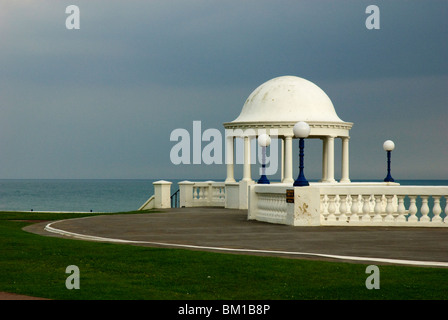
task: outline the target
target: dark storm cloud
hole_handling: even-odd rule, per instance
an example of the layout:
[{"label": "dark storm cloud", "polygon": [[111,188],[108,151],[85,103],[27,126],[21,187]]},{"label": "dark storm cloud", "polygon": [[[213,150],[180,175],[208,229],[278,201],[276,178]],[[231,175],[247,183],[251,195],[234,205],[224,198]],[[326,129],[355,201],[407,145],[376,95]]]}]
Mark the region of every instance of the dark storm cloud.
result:
[{"label": "dark storm cloud", "polygon": [[[443,30],[448,28],[441,2],[436,1],[423,4],[417,2],[399,1],[380,3],[382,30],[370,31],[364,28],[366,1],[228,1],[162,1],[141,2],[137,1],[92,3],[79,1],[82,17],[81,31],[69,32],[63,28],[64,14],[57,16],[53,8],[49,19],[25,17],[24,25],[18,27],[14,42],[35,44],[26,51],[13,51],[3,65],[5,76],[36,81],[79,81],[122,84],[152,82],[181,85],[188,84],[217,84],[256,81],[267,76],[289,73],[310,75],[330,79],[444,74],[448,71],[444,58],[448,52]],[[54,23],[59,20],[58,29]],[[61,11],[65,7],[59,4]]]},{"label": "dark storm cloud", "polygon": [[[0,7],[0,33],[2,44],[0,55],[0,134],[1,162],[0,177],[114,177],[189,176],[215,174],[216,168],[200,166],[174,166],[169,162],[170,132],[179,127],[190,129],[193,120],[202,120],[204,129],[211,127],[222,129],[222,124],[237,117],[246,98],[257,86],[273,77],[290,74],[306,78],[316,83],[329,95],[342,119],[355,122],[351,143],[352,175],[374,174],[383,167],[382,152],[371,148],[389,132],[397,141],[397,152],[413,175],[448,175],[442,161],[448,157],[446,127],[439,120],[447,117],[448,44],[446,38],[447,27],[447,1],[377,1],[381,14],[381,30],[366,30],[365,25],[367,1],[100,1],[4,1]],[[65,7],[71,4],[79,5],[81,13],[81,30],[65,29]],[[411,150],[413,143],[423,145],[422,153],[436,154],[432,170],[419,168],[421,161]],[[415,127],[422,121],[426,127],[420,135],[415,135]]]}]

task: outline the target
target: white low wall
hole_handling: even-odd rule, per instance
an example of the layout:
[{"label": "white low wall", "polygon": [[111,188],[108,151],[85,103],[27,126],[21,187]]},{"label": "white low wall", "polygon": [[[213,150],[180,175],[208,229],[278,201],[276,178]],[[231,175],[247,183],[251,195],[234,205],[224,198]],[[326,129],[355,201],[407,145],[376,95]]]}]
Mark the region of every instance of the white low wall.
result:
[{"label": "white low wall", "polygon": [[223,207],[231,209],[248,209],[249,187],[249,186],[255,183],[253,181],[245,182],[245,181],[225,183],[226,182],[219,182],[209,181],[201,182],[183,181],[178,184],[180,192],[180,207],[205,207],[209,206],[214,207]]},{"label": "white low wall", "polygon": [[225,186],[224,182],[216,182],[212,181],[200,182],[183,181],[178,183],[180,192],[180,207],[224,207],[226,199],[225,192]]},{"label": "white low wall", "polygon": [[[448,186],[401,186],[396,183],[361,183],[339,184],[314,183],[307,187],[294,187],[284,184],[249,184],[216,182],[212,181],[200,182],[183,181],[179,183],[181,207],[222,207],[238,209],[248,208],[248,219],[252,219],[266,222],[298,226],[394,226],[417,227],[448,227]],[[139,210],[157,208],[170,208],[170,192],[171,182],[165,181],[158,181],[154,183],[155,193]],[[293,202],[287,203],[286,198],[287,190],[294,190]],[[244,191],[248,190],[247,196]]]},{"label": "white low wall", "polygon": [[[318,225],[337,226],[396,226],[419,227],[448,227],[448,186],[400,186],[396,184],[367,183],[361,184],[329,185],[322,183],[317,183],[307,187],[294,187],[278,184],[250,186],[250,193],[248,219],[298,226],[314,226]],[[294,203],[286,203],[286,190],[294,189]]]},{"label": "white low wall", "polygon": [[254,185],[250,186],[250,193],[248,215],[248,219],[280,224],[299,226],[315,226],[320,225],[319,214],[319,207],[320,207],[318,190],[315,188],[300,188],[301,193],[295,192],[294,197],[294,203],[290,203],[286,202],[286,191],[294,188],[288,185],[278,184],[272,184],[268,185]]}]

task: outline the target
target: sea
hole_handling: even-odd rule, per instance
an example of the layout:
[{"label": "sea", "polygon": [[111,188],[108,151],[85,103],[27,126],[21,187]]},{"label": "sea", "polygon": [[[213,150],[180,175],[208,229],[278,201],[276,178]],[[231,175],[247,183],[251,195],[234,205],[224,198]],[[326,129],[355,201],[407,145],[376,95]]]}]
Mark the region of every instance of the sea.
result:
[{"label": "sea", "polygon": [[[154,193],[153,181],[161,180],[139,179],[0,179],[0,211],[30,211],[81,212],[124,212],[138,210]],[[177,180],[169,180],[173,183],[170,189],[174,192],[178,189]]]},{"label": "sea", "polygon": [[[124,212],[138,210],[154,193],[153,183],[157,180],[145,179],[0,179],[0,211],[44,211],[67,212]],[[402,180],[397,182],[403,185],[430,185],[434,186],[441,185],[448,186],[448,180]],[[178,180],[168,180],[172,182],[171,190],[173,194],[178,188]],[[375,181],[374,180],[351,180],[355,181]]]}]

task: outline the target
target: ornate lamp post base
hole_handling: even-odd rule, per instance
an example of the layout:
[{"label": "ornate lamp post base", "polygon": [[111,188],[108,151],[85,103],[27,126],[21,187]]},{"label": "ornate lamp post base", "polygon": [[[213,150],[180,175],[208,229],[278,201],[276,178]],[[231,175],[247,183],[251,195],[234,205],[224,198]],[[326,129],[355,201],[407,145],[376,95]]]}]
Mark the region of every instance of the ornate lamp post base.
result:
[{"label": "ornate lamp post base", "polygon": [[258,181],[256,182],[259,184],[270,184],[270,182],[266,176],[267,175],[262,175]]},{"label": "ornate lamp post base", "polygon": [[304,186],[309,186],[309,182],[305,179],[306,180],[302,181],[298,179],[294,182],[293,186],[303,187]]}]

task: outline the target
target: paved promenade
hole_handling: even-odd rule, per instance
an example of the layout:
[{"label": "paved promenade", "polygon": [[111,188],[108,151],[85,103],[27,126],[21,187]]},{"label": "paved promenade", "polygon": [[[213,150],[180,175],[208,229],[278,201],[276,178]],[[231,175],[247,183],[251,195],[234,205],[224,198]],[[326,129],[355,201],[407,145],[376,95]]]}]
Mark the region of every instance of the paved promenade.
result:
[{"label": "paved promenade", "polygon": [[[43,230],[51,222],[44,222],[29,226],[25,230],[49,236],[77,237],[100,241],[125,242],[131,244],[158,247],[172,247],[231,253],[279,256],[291,258],[312,259],[380,264],[385,263],[448,267],[448,228],[404,228],[382,227],[294,227],[247,220],[247,210],[232,210],[220,208],[181,208],[164,210],[156,213],[129,215],[96,216],[53,222],[50,226],[53,232]],[[64,231],[67,235],[60,235]]]}]

